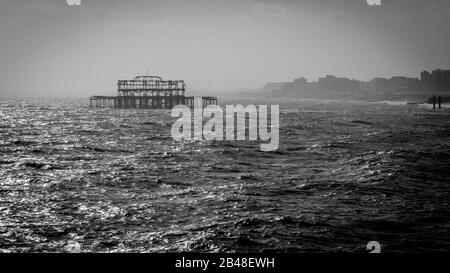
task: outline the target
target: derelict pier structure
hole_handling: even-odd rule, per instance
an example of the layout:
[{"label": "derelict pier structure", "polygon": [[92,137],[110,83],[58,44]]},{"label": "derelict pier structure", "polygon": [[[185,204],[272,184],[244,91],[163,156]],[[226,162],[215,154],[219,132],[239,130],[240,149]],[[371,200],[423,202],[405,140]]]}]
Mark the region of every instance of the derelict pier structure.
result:
[{"label": "derelict pier structure", "polygon": [[[93,96],[89,98],[91,107],[135,108],[166,109],[170,109],[177,105],[182,104],[193,108],[194,102],[194,96],[189,97],[185,96],[185,84],[183,80],[164,80],[160,77],[156,76],[138,76],[131,80],[119,80],[117,84],[117,96]],[[217,97],[202,97],[203,106],[212,105],[217,105]]]}]

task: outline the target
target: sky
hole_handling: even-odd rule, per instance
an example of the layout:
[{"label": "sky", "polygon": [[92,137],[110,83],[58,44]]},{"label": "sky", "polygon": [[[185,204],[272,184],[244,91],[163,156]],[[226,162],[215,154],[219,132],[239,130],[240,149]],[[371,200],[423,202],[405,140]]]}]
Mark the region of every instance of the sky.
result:
[{"label": "sky", "polygon": [[115,94],[117,80],[130,79],[138,75],[157,75],[167,79],[184,79],[188,90],[233,90],[258,88],[269,82],[291,81],[299,77],[305,77],[311,81],[328,74],[362,80],[403,75],[418,78],[420,71],[450,67],[450,0],[381,0],[382,6],[369,6],[365,0],[182,0],[82,0],[81,6],[69,6],[65,0],[0,0],[0,95],[85,96],[96,94]]}]

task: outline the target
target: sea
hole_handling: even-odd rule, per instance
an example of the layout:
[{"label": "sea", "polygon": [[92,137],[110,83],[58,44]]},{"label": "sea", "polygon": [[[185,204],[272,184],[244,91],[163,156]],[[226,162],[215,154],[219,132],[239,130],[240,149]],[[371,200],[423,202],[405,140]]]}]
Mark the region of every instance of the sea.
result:
[{"label": "sea", "polygon": [[367,245],[370,241],[380,242],[382,252],[449,252],[450,245],[450,108],[436,109],[423,105],[408,105],[404,103],[303,100],[279,100],[219,98],[219,104],[280,104],[280,143],[277,151],[261,152],[259,141],[175,141],[171,136],[171,127],[175,119],[168,110],[90,108],[88,98],[0,98],[0,252],[304,252],[368,252]]}]

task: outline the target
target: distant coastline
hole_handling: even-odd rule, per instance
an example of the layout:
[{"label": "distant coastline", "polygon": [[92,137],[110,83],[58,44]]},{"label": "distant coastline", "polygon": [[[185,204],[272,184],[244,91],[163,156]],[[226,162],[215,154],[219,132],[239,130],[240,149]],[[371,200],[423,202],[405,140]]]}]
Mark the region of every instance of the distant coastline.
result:
[{"label": "distant coastline", "polygon": [[[306,100],[338,101],[357,102],[378,103],[384,103],[403,105],[423,105],[427,104],[432,105],[432,95],[424,93],[420,94],[406,94],[386,96],[347,96],[343,97],[335,96],[303,96],[300,94],[296,96],[273,96],[269,93],[265,92],[261,92],[261,90],[252,90],[248,91],[244,91],[216,94],[224,98],[239,98],[241,99],[246,98],[250,100],[258,99],[267,100]],[[450,95],[446,96],[442,96],[442,105],[450,104]]]},{"label": "distant coastline", "polygon": [[275,99],[279,98],[294,99],[344,100],[347,101],[365,101],[369,102],[386,101],[402,101],[410,103],[428,103],[433,96],[442,96],[442,103],[446,103],[450,101],[450,70],[435,69],[431,73],[423,70],[420,74],[420,78],[413,78],[402,76],[396,76],[389,78],[375,78],[369,81],[362,81],[329,75],[320,78],[316,81],[310,82],[304,77],[300,77],[290,82],[269,82],[260,88],[251,90],[241,90],[230,93],[223,93],[225,96],[234,94],[239,96]]}]

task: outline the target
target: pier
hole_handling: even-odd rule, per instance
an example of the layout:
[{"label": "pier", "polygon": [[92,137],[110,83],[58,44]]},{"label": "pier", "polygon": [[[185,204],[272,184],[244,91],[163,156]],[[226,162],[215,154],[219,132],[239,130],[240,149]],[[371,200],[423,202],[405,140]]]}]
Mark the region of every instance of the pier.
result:
[{"label": "pier", "polygon": [[[131,108],[135,109],[139,108],[158,109],[171,109],[176,105],[182,104],[191,107],[194,105],[194,96],[185,96],[185,83],[181,80],[164,80],[160,77],[156,76],[138,76],[131,80],[119,80],[117,84],[117,96],[93,96],[89,98],[90,102],[90,107],[113,108]],[[217,105],[217,98],[215,97],[207,96],[202,98],[203,106],[212,105]]]}]

